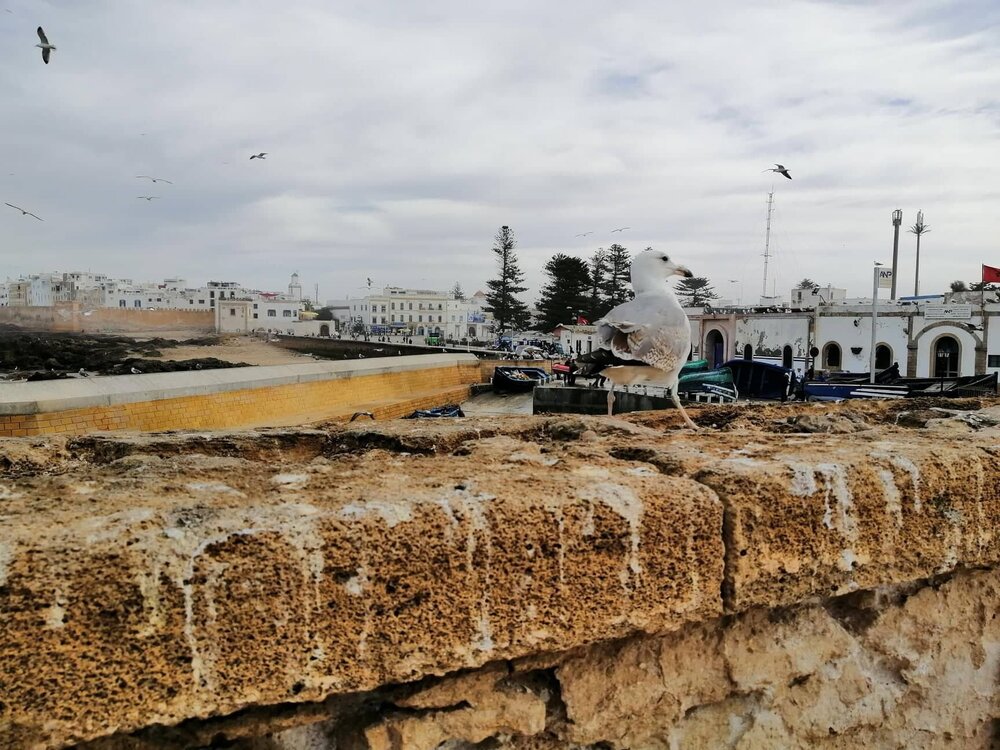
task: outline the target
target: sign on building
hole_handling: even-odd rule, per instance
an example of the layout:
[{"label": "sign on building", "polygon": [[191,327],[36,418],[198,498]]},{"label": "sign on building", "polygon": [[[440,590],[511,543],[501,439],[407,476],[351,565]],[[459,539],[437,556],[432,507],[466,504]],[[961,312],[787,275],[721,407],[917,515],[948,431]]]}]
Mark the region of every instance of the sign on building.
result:
[{"label": "sign on building", "polygon": [[467,323],[486,323],[486,314],[483,312],[471,312],[467,314]]},{"label": "sign on building", "polygon": [[951,305],[937,304],[929,304],[924,309],[925,318],[929,320],[944,320],[951,319],[962,320],[969,319],[972,314],[972,305],[968,304],[955,304]]},{"label": "sign on building", "polygon": [[891,289],[892,287],[893,270],[889,269],[878,268],[878,287],[881,289]]}]

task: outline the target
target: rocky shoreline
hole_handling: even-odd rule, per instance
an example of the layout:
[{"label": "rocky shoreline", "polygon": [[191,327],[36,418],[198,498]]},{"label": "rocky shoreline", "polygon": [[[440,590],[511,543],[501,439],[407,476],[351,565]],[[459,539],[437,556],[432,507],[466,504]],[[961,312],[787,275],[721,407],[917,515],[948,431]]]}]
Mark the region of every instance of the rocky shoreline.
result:
[{"label": "rocky shoreline", "polygon": [[218,337],[212,336],[181,341],[156,337],[143,340],[123,336],[68,333],[27,333],[16,329],[0,331],[0,369],[5,380],[21,380],[34,381],[87,376],[166,372],[250,366],[243,362],[234,363],[213,357],[194,358],[176,361],[158,359],[164,350],[182,346],[211,346],[218,343]]}]

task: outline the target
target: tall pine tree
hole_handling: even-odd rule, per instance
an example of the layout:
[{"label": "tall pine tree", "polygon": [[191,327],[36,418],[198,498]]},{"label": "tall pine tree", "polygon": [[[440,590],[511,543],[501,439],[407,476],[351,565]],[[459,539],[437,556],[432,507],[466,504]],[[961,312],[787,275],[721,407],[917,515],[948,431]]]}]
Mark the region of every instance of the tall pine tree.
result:
[{"label": "tall pine tree", "polygon": [[530,317],[527,306],[515,296],[527,290],[522,284],[524,276],[518,265],[514,249],[516,242],[512,230],[504,224],[496,234],[492,250],[497,257],[499,274],[497,278],[487,282],[486,306],[485,311],[493,314],[499,335],[515,330],[522,330],[528,327]]},{"label": "tall pine tree", "polygon": [[591,323],[600,318],[607,310],[601,296],[607,271],[606,258],[606,251],[600,247],[591,258],[589,263],[590,285],[585,317]]},{"label": "tall pine tree", "polygon": [[619,244],[612,244],[608,249],[606,255],[606,264],[607,270],[603,290],[605,308],[602,312],[602,315],[612,308],[632,298],[634,295],[630,288],[630,273],[631,259],[628,250]]},{"label": "tall pine tree", "polygon": [[591,282],[589,266],[587,261],[560,253],[553,256],[547,263],[544,270],[549,278],[548,283],[541,289],[541,297],[537,304],[539,310],[542,330],[550,331],[561,323],[576,323],[578,316],[583,315],[589,322],[589,297]]},{"label": "tall pine tree", "polygon": [[696,307],[703,306],[710,301],[719,297],[710,284],[707,278],[701,277],[694,277],[690,278],[684,278],[676,285],[676,294],[683,307]]}]

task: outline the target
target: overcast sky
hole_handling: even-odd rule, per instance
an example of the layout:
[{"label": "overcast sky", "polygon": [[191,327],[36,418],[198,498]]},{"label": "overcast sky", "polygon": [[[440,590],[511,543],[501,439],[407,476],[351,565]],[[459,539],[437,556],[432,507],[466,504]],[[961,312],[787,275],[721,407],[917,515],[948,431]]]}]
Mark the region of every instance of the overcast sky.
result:
[{"label": "overcast sky", "polygon": [[[296,270],[309,293],[318,282],[321,299],[361,295],[363,283],[480,289],[496,269],[489,247],[500,224],[512,226],[534,304],[547,258],[559,251],[584,257],[618,239],[631,250],[663,247],[726,295],[760,295],[767,193],[773,184],[772,277],[780,294],[804,276],[869,295],[873,260],[891,261],[891,210],[904,210],[899,289],[912,293],[914,237],[905,231],[921,208],[932,231],[922,240],[922,292],[942,291],[952,279],[978,280],[981,262],[1000,266],[1000,7],[996,1],[770,2],[555,1],[539,2],[260,0],[0,1],[0,198],[41,215],[42,223],[0,205],[0,277],[45,270],[87,270],[145,281],[180,275],[193,285],[225,279],[264,289],[282,289]],[[44,66],[34,30],[40,23],[58,48]],[[776,161],[790,168],[793,180],[761,171]],[[143,173],[173,180],[172,186],[134,179]],[[248,160],[257,151],[268,151],[267,161]]]}]

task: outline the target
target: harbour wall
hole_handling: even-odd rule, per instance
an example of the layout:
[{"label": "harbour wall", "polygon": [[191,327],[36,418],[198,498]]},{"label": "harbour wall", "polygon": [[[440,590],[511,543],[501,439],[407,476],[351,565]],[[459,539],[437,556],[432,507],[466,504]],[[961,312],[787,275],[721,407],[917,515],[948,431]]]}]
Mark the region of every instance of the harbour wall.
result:
[{"label": "harbour wall", "polygon": [[370,411],[376,419],[400,417],[413,411],[466,400],[472,384],[479,383],[481,373],[478,359],[472,355],[435,354],[422,356],[194,371],[9,383],[0,385],[0,436],[26,436],[50,434],[85,434],[92,431],[131,430],[217,429],[258,426],[294,425],[349,417],[357,411]]},{"label": "harbour wall", "polygon": [[213,311],[155,310],[116,308],[86,308],[78,303],[58,303],[52,306],[26,307],[0,307],[0,325],[7,324],[29,331],[51,332],[130,333],[164,331],[195,334],[215,332]]}]

